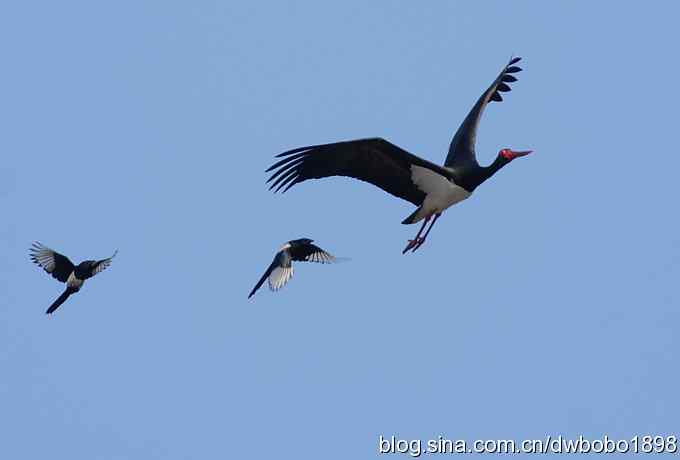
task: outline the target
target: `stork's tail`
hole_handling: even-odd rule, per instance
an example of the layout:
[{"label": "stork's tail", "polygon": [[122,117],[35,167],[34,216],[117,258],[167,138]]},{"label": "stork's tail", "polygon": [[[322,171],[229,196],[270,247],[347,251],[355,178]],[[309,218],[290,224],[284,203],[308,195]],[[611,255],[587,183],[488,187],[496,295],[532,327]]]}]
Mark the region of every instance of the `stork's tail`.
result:
[{"label": "stork's tail", "polygon": [[418,214],[423,210],[422,206],[419,206],[414,212],[401,222],[401,223],[406,225],[415,223],[423,219],[424,217],[425,216]]}]

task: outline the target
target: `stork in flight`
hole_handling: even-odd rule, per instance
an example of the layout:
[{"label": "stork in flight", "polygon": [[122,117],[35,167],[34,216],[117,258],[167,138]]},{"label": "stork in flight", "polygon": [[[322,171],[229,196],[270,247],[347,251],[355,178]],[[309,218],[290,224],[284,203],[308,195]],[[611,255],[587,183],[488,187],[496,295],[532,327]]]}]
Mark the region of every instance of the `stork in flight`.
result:
[{"label": "stork in flight", "polygon": [[[274,171],[266,182],[273,182],[269,188],[286,191],[294,185],[307,180],[335,176],[346,176],[368,182],[395,196],[410,202],[419,207],[401,223],[404,224],[423,223],[414,239],[409,241],[402,253],[417,250],[425,241],[436,221],[447,208],[469,197],[474,190],[512,160],[530,154],[531,150],[520,151],[504,148],[500,150],[495,160],[488,166],[480,166],[476,159],[475,146],[476,133],[484,108],[492,101],[499,102],[503,100],[501,93],[511,91],[509,84],[518,80],[512,75],[523,70],[515,65],[522,58],[513,57],[489,87],[477,101],[453,137],[444,165],[440,166],[416,156],[382,138],[369,138],[296,148],[276,156],[284,158],[268,168],[266,172]],[[421,236],[430,220],[430,225],[425,234]]]}]

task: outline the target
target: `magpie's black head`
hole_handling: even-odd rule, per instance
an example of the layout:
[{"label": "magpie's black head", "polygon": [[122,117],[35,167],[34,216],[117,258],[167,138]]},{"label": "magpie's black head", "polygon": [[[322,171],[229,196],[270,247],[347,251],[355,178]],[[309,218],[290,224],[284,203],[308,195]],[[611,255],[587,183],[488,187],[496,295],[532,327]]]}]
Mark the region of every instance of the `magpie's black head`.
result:
[{"label": "magpie's black head", "polygon": [[298,239],[290,241],[291,244],[301,244],[299,245],[309,244],[313,242],[314,240],[307,238],[302,238]]}]

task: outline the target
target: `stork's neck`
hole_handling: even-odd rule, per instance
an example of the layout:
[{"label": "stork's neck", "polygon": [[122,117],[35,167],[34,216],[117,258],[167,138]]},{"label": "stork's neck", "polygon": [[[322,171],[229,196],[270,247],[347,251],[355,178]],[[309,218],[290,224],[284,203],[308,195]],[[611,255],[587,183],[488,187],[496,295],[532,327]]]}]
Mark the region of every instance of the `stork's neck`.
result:
[{"label": "stork's neck", "polygon": [[475,179],[475,188],[485,181],[491,177],[497,172],[511,161],[502,155],[498,155],[492,164],[488,166],[480,168]]}]

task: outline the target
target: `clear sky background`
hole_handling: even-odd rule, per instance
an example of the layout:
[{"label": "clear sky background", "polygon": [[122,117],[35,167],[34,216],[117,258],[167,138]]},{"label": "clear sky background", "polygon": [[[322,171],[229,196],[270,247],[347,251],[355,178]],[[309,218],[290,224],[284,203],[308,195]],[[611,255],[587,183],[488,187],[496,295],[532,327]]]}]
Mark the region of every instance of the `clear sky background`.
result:
[{"label": "clear sky background", "polygon": [[[142,1],[92,2],[16,1],[5,5],[0,19],[1,73],[0,262],[0,459],[368,459],[377,457],[378,436],[523,439],[556,435],[589,437],[680,434],[679,308],[680,222],[678,215],[679,6],[667,3],[382,1],[302,2]],[[420,251],[403,257],[401,250],[418,227],[399,224],[414,208],[370,185],[342,178],[303,183],[283,195],[273,195],[264,184],[275,154],[298,146],[379,135],[431,161],[443,163],[453,132],[512,54],[522,56],[524,70],[503,103],[487,108],[476,144],[482,163],[490,162],[500,148],[535,149],[482,185],[468,201],[447,210]],[[120,251],[111,268],[91,280],[50,318],[43,312],[64,288],[28,260],[28,246],[36,239],[78,261]],[[283,242],[307,236],[332,253],[353,260],[333,266],[297,264],[294,279],[278,294],[262,288],[250,302],[245,298]]]}]

